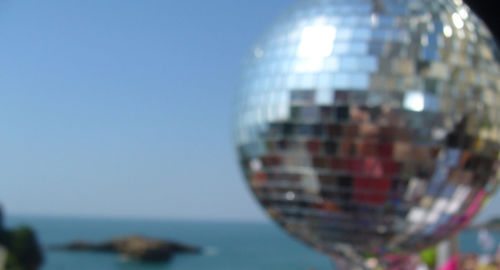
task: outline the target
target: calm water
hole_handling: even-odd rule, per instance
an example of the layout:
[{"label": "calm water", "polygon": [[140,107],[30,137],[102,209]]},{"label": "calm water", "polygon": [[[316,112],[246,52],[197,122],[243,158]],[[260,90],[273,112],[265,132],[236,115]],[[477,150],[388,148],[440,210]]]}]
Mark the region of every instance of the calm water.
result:
[{"label": "calm water", "polygon": [[333,269],[327,257],[318,254],[282,233],[274,224],[258,223],[227,223],[205,222],[155,221],[125,220],[114,220],[54,218],[34,218],[8,217],[8,225],[30,224],[36,229],[41,242],[45,246],[63,243],[78,239],[83,239],[91,241],[103,241],[119,235],[137,234],[175,240],[188,244],[198,245],[206,248],[206,255],[180,255],[168,264],[150,265],[128,262],[114,255],[91,253],[46,252],[46,261],[42,270],[140,270],[154,270],[158,269],[173,270],[271,270],[284,269],[288,270]]},{"label": "calm water", "polygon": [[[46,261],[42,270],[142,270],[154,270],[158,269],[173,270],[305,270],[313,268],[317,270],[329,270],[334,269],[327,257],[318,254],[289,237],[273,224],[269,223],[233,223],[168,221],[115,220],[93,219],[56,218],[25,217],[8,217],[8,226],[16,226],[22,224],[29,224],[36,229],[43,246],[47,246],[64,243],[79,239],[83,239],[91,241],[101,241],[122,235],[137,234],[175,240],[188,244],[198,245],[207,249],[204,255],[184,255],[176,256],[174,260],[167,264],[147,265],[127,261],[115,255],[92,253],[72,253],[56,251],[46,251]],[[466,232],[461,235],[460,240],[461,248],[466,252],[477,252],[481,250],[478,244],[475,233]],[[493,234],[498,245],[500,238],[500,234]]]}]

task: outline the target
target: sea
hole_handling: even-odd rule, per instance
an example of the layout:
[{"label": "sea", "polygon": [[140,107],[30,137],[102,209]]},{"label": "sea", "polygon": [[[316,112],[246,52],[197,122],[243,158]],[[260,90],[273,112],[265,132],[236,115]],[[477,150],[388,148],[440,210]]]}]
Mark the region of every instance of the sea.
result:
[{"label": "sea", "polygon": [[[44,251],[45,260],[42,270],[199,270],[328,270],[335,269],[328,257],[318,253],[284,233],[278,226],[271,222],[254,223],[250,222],[181,221],[165,220],[114,219],[94,218],[76,218],[13,216],[7,216],[7,226],[12,227],[23,225],[28,225],[35,229]],[[54,251],[47,248],[51,246],[70,242],[76,240],[97,241],[105,241],[117,236],[138,235],[177,241],[183,243],[202,247],[204,251],[201,255],[177,255],[169,263],[153,264],[147,264],[130,261],[117,255],[88,252],[78,252]],[[479,253],[483,252],[476,233],[468,230],[460,235],[459,240],[462,251]],[[500,233],[490,233],[495,247],[500,243]]]}]

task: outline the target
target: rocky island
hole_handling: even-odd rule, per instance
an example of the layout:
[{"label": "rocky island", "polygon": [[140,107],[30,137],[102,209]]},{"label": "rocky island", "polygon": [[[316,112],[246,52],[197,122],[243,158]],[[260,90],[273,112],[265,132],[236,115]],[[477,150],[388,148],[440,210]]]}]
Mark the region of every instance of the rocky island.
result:
[{"label": "rocky island", "polygon": [[37,238],[33,230],[28,227],[22,227],[12,230],[7,230],[3,225],[3,219],[2,210],[0,206],[0,270],[38,270],[42,264],[43,260],[42,252],[37,240]]},{"label": "rocky island", "polygon": [[164,240],[158,240],[140,236],[128,236],[113,239],[100,243],[91,243],[83,241],[77,241],[63,245],[51,247],[52,249],[70,251],[84,251],[101,252],[116,253],[133,260],[144,262],[167,262],[175,255],[180,253],[197,254],[201,253],[201,248],[186,245],[175,242]]}]

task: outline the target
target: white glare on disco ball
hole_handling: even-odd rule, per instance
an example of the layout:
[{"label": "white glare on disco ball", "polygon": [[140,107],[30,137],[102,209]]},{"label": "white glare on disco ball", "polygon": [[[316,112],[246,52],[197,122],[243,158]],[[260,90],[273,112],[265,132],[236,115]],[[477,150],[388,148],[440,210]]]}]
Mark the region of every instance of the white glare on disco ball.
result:
[{"label": "white glare on disco ball", "polygon": [[390,253],[406,253],[419,250],[451,236],[467,225],[494,191],[498,183],[500,120],[500,76],[497,61],[499,55],[492,36],[486,27],[461,0],[301,0],[281,18],[253,49],[243,74],[236,125],[236,142],[242,167],[251,190],[272,218],[291,234],[321,251],[331,255],[381,256]]}]

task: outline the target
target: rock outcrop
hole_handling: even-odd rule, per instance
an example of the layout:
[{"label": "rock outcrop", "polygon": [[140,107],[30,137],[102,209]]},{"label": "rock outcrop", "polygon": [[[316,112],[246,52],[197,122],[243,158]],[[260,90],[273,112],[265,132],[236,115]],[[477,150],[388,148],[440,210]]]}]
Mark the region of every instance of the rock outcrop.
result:
[{"label": "rock outcrop", "polygon": [[23,227],[12,230],[8,230],[3,227],[3,219],[2,210],[0,206],[0,248],[5,256],[2,256],[4,261],[0,263],[0,270],[3,266],[7,270],[35,270],[39,269],[43,261],[43,255],[35,233],[30,227]]},{"label": "rock outcrop", "polygon": [[200,248],[190,246],[164,240],[158,240],[140,236],[129,236],[114,239],[100,243],[91,243],[83,241],[77,241],[67,244],[53,247],[53,249],[71,251],[85,251],[104,252],[117,253],[131,259],[144,262],[168,262],[175,254],[182,253],[187,253],[196,254],[201,252]]}]

